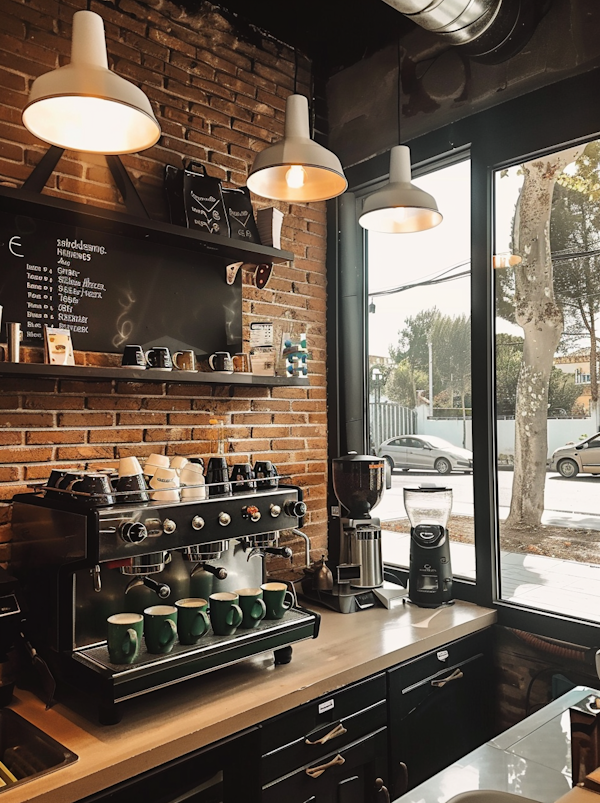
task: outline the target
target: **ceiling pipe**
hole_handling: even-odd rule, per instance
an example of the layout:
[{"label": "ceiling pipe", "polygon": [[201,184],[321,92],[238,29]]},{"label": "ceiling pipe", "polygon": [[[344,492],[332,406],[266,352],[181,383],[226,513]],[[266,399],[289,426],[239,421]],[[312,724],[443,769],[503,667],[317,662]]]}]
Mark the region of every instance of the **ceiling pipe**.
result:
[{"label": "ceiling pipe", "polygon": [[388,4],[421,27],[441,37],[450,45],[461,46],[470,56],[484,60],[498,62],[505,60],[519,51],[530,37],[541,17],[547,10],[552,0],[383,0]]}]

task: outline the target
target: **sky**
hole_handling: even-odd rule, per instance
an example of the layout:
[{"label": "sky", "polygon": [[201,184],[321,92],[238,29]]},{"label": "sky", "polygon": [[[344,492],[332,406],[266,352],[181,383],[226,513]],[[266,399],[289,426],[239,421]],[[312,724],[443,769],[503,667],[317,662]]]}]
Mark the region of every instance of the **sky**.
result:
[{"label": "sky", "polygon": [[[466,160],[417,179],[412,182],[433,195],[443,216],[442,224],[432,230],[403,235],[368,233],[368,270],[369,292],[398,287],[438,275],[450,268],[457,266],[450,274],[461,273],[470,268],[470,161]],[[442,284],[407,290],[387,296],[380,296],[370,299],[375,303],[376,311],[369,315],[369,354],[387,358],[390,345],[395,345],[406,318],[415,316],[419,311],[436,307],[443,314],[453,316],[470,315],[470,277],[466,276]],[[516,167],[507,171],[507,175],[497,175],[495,202],[496,213],[495,252],[501,253],[510,251],[511,228],[515,205],[522,182]],[[522,335],[520,328],[498,319],[496,331]]]}]

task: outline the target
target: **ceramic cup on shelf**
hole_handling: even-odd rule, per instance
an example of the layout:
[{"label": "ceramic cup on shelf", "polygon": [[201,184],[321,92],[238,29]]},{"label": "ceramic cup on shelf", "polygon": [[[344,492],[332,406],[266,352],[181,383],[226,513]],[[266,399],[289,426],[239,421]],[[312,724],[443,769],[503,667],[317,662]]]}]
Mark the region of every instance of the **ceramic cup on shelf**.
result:
[{"label": "ceramic cup on shelf", "polygon": [[156,654],[165,654],[171,652],[177,636],[177,627],[178,611],[175,606],[167,605],[154,605],[145,609],[143,616],[146,647],[149,653]]},{"label": "ceramic cup on shelf", "polygon": [[122,502],[144,502],[149,500],[146,483],[138,460],[134,456],[120,459],[119,464],[118,477],[115,484],[115,490],[118,492],[117,501]]},{"label": "ceramic cup on shelf", "polygon": [[218,592],[210,595],[209,603],[210,607],[210,619],[213,630],[216,635],[228,636],[233,635],[243,620],[243,614],[239,604],[239,597],[237,593],[229,592]]},{"label": "ceramic cup on shelf", "polygon": [[231,481],[233,493],[255,492],[257,488],[254,471],[249,463],[242,464],[236,464],[232,467],[231,476]]},{"label": "ceramic cup on shelf", "polygon": [[153,501],[180,501],[180,480],[175,469],[159,467],[156,470],[149,482],[150,487],[154,492],[150,494]]},{"label": "ceramic cup on shelf", "polygon": [[195,353],[191,350],[177,351],[172,356],[172,360],[176,369],[182,371],[196,371],[197,369]]},{"label": "ceramic cup on shelf", "polygon": [[121,363],[122,367],[129,367],[133,368],[146,369],[146,360],[144,351],[141,345],[125,345]]},{"label": "ceramic cup on shelf", "polygon": [[170,467],[176,470],[179,475],[182,469],[187,465],[189,461],[186,457],[180,456],[179,455],[171,458],[170,463]]},{"label": "ceramic cup on shelf", "polygon": [[205,480],[202,466],[195,463],[188,462],[181,470],[180,475],[181,488],[181,500],[202,500],[206,498],[207,494],[207,490],[205,486]]},{"label": "ceramic cup on shelf", "polygon": [[269,582],[261,585],[261,587],[266,608],[266,618],[271,620],[276,619],[281,619],[285,614],[294,605],[294,599],[293,595],[285,583],[277,582]]},{"label": "ceramic cup on shelf", "polygon": [[68,490],[78,493],[82,493],[90,495],[90,501],[99,505],[109,505],[115,503],[115,498],[112,492],[113,490],[109,476],[105,473],[101,472],[84,472],[79,478],[70,483]]},{"label": "ceramic cup on shelf", "polygon": [[115,664],[132,664],[139,654],[143,630],[143,615],[136,613],[117,613],[107,618],[107,643],[111,662]]},{"label": "ceramic cup on shelf", "polygon": [[151,478],[159,467],[168,468],[170,467],[170,461],[168,456],[152,453],[146,460],[144,464],[143,473],[147,478]]},{"label": "ceramic cup on shelf", "polygon": [[207,611],[208,607],[208,603],[206,599],[200,598],[184,598],[174,602],[178,612],[177,625],[177,629],[180,643],[186,645],[194,645],[210,629],[210,623]]},{"label": "ceramic cup on shelf", "polygon": [[209,368],[214,371],[232,373],[234,369],[233,361],[229,352],[216,352],[208,357],[208,362]]},{"label": "ceramic cup on shelf", "polygon": [[168,348],[164,347],[153,347],[146,353],[145,357],[148,367],[156,370],[171,371],[173,368],[172,358]]},{"label": "ceramic cup on shelf", "polygon": [[232,359],[234,372],[249,373],[249,363],[248,354],[240,352],[235,354]]},{"label": "ceramic cup on shelf", "polygon": [[251,629],[257,626],[260,621],[266,616],[266,606],[263,600],[263,592],[261,588],[243,588],[235,591],[239,598],[239,606],[242,612],[243,616],[240,626],[243,629]]}]

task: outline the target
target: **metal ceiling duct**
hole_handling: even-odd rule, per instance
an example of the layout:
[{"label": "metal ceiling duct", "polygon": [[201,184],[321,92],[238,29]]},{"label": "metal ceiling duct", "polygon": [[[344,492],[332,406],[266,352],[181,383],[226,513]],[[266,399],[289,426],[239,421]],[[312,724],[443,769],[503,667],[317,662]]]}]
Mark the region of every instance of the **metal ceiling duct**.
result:
[{"label": "metal ceiling duct", "polygon": [[521,49],[535,28],[540,18],[547,10],[550,3],[546,0],[383,0],[388,4],[421,27],[441,37],[450,45],[463,46],[471,56],[499,61],[510,57]]}]

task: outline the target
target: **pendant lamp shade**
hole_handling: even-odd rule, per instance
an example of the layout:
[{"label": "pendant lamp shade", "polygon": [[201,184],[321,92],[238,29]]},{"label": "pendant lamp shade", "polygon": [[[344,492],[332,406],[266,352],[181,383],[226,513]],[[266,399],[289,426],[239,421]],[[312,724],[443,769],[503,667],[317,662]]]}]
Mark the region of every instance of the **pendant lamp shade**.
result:
[{"label": "pendant lamp shade", "polygon": [[392,148],[390,156],[390,175],[388,184],[365,199],[362,215],[359,219],[360,225],[370,231],[385,233],[410,233],[428,230],[440,224],[443,218],[432,195],[411,184],[411,174],[410,151],[407,146],[400,145]]},{"label": "pendant lamp shade", "polygon": [[162,134],[147,97],[139,88],[108,69],[108,64],[103,21],[98,14],[88,11],[77,11],[73,17],[71,63],[41,76],[33,82],[28,103],[23,113],[23,123],[31,133],[50,144],[73,150],[106,154],[115,154],[136,152],[154,145]]},{"label": "pendant lamp shade", "polygon": [[257,155],[247,181],[248,189],[260,196],[275,200],[305,202],[326,200],[342,194],[348,186],[340,161],[333,153],[312,140],[310,136],[308,102],[306,97],[296,94],[287,97],[284,139],[267,148]]}]

